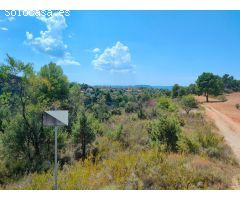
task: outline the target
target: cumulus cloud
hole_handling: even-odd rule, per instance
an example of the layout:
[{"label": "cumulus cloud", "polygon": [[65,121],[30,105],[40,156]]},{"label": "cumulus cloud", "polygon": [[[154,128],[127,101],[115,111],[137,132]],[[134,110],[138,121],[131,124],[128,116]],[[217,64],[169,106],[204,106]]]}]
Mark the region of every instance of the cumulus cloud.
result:
[{"label": "cumulus cloud", "polygon": [[[60,13],[55,13],[50,17],[44,17],[46,16],[37,17],[37,19],[44,23],[46,26],[47,30],[43,31],[40,31],[40,36],[38,37],[34,37],[32,33],[28,32],[26,32],[27,43],[33,46],[33,48],[42,53],[44,53],[48,55],[53,58],[57,59],[60,62],[73,65],[80,65],[79,62],[75,61],[74,59],[69,52],[67,44],[64,43],[63,38],[63,32],[67,27],[67,25],[64,16],[59,14]],[[71,61],[73,62],[68,62]]]},{"label": "cumulus cloud", "polygon": [[4,31],[8,31],[8,28],[4,27],[0,27],[0,30]]},{"label": "cumulus cloud", "polygon": [[105,70],[113,72],[129,72],[133,70],[134,66],[131,62],[131,55],[128,46],[125,45],[118,41],[115,45],[110,48],[106,48],[103,52],[102,54],[95,56],[95,58],[92,62],[92,63],[95,68],[96,69],[101,70]]}]

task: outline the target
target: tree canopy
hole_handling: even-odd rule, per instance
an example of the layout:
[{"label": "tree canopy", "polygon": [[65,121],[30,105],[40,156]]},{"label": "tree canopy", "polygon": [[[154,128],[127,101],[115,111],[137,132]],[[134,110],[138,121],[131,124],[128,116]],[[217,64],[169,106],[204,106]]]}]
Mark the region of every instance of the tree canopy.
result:
[{"label": "tree canopy", "polygon": [[224,89],[223,81],[222,81],[221,77],[212,73],[203,72],[198,78],[196,82],[197,85],[201,93],[205,95],[206,97],[206,101],[209,102],[209,95],[219,95],[223,93]]}]

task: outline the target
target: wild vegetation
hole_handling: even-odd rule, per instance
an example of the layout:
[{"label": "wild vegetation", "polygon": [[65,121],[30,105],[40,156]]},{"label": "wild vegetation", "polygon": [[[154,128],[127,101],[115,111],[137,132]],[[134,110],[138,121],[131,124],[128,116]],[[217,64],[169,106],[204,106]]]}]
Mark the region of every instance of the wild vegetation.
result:
[{"label": "wild vegetation", "polygon": [[204,111],[192,95],[198,94],[213,95],[240,90],[240,82],[227,75],[221,77],[208,73],[203,73],[195,83],[187,87],[182,87],[176,84],[171,91],[151,88],[126,88],[94,87],[84,84],[70,83],[60,67],[53,62],[43,66],[39,72],[34,72],[32,64],[25,63],[7,55],[6,63],[0,65],[0,184],[2,189],[53,189],[53,179],[54,133],[52,128],[45,127],[42,122],[42,115],[45,110],[63,109],[69,111],[69,127],[60,127],[58,136],[59,183],[59,189],[226,189],[231,187],[232,178],[240,169],[230,149],[225,143],[223,138],[217,134],[214,124],[205,118]]}]

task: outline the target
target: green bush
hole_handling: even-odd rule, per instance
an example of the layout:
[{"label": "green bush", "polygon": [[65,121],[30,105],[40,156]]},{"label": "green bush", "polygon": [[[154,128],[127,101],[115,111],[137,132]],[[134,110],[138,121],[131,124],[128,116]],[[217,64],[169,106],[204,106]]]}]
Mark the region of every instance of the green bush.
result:
[{"label": "green bush", "polygon": [[113,115],[121,115],[122,114],[120,109],[118,108],[114,109],[111,111],[112,116]]},{"label": "green bush", "polygon": [[137,113],[138,118],[141,119],[145,119],[146,117],[145,111],[141,108],[140,108]]},{"label": "green bush", "polygon": [[162,96],[164,97],[160,97],[157,104],[158,108],[160,108],[161,110],[170,111],[168,112],[173,112],[177,110],[177,106],[170,98],[166,97]]},{"label": "green bush", "polygon": [[127,103],[125,110],[126,113],[133,113],[138,111],[139,107],[137,103],[136,103],[131,102]]},{"label": "green bush", "polygon": [[207,127],[202,127],[204,128],[195,131],[189,134],[184,133],[184,132],[180,134],[179,140],[177,143],[178,147],[178,151],[186,153],[190,153],[197,154],[206,155],[211,158],[216,158],[214,159],[222,160],[226,162],[235,163],[235,159],[232,155],[229,148],[224,144],[224,139],[213,132],[212,132],[211,128]]},{"label": "green bush", "polygon": [[173,151],[175,151],[177,148],[177,143],[179,135],[181,131],[180,124],[178,120],[174,117],[168,116],[162,116],[157,120],[155,120],[151,122],[147,125],[147,130],[151,140],[153,143],[157,143],[161,144],[166,145],[168,150]]},{"label": "green bush", "polygon": [[183,96],[181,100],[181,104],[183,109],[185,110],[188,115],[189,113],[192,109],[199,107],[198,106],[198,104],[196,100],[193,95],[186,95],[188,96]]},{"label": "green bush", "polygon": [[123,125],[121,124],[122,125],[118,125],[115,129],[112,134],[113,134],[113,138],[116,140],[119,140],[123,132]]},{"label": "green bush", "polygon": [[192,153],[196,154],[199,153],[200,149],[200,145],[199,141],[195,138],[190,136],[187,136],[183,134],[181,134],[181,135],[178,142],[178,150],[181,152],[188,153]]}]

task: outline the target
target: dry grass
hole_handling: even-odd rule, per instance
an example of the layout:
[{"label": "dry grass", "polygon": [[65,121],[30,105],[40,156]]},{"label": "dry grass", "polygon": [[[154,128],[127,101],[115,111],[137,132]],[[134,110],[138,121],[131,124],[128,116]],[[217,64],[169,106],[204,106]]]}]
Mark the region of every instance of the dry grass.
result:
[{"label": "dry grass", "polygon": [[[59,171],[59,188],[68,190],[77,189],[159,189],[226,189],[230,187],[232,175],[236,169],[219,162],[211,161],[206,158],[198,156],[181,154],[169,154],[157,151],[159,150],[157,149],[146,151],[142,151],[134,154],[130,154],[126,152],[118,152],[115,158],[100,160],[94,163],[90,159],[83,162],[77,162],[71,166],[67,166],[61,171]],[[43,174],[33,174],[26,177],[20,182],[7,186],[6,189],[52,189],[52,185],[53,181],[52,176],[52,172],[48,172]]]}]

